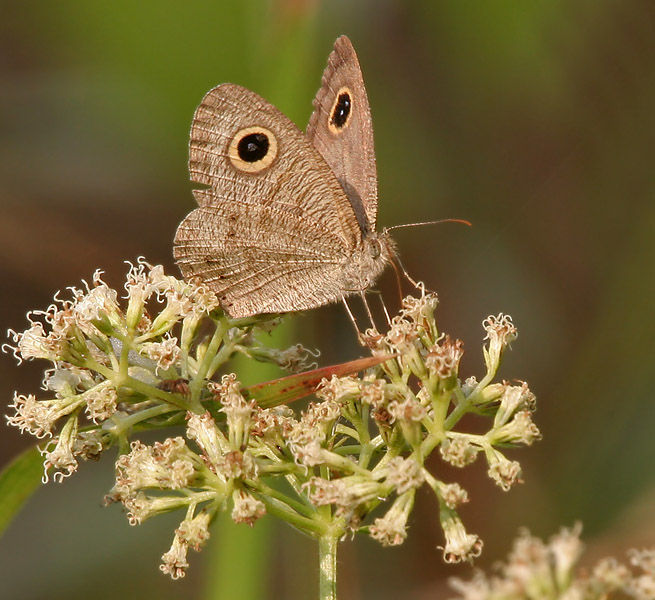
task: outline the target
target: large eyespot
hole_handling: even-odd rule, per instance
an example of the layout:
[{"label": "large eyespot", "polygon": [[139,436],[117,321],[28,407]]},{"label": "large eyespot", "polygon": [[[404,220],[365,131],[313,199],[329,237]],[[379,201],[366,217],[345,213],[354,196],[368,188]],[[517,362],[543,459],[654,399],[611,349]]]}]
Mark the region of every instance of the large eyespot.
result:
[{"label": "large eyespot", "polygon": [[230,143],[228,150],[228,155],[232,164],[237,170],[252,173],[257,173],[269,167],[277,156],[277,139],[271,131],[261,126],[254,126],[239,130]]},{"label": "large eyespot", "polygon": [[328,124],[329,129],[335,134],[340,133],[344,128],[348,126],[352,113],[353,103],[352,94],[349,88],[344,86],[339,89],[335,100],[331,109]]}]

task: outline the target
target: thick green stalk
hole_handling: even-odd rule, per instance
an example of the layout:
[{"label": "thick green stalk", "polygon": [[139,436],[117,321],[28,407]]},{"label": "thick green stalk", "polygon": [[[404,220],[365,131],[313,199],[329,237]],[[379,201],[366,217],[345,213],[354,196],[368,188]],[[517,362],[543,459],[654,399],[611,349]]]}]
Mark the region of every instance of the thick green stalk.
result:
[{"label": "thick green stalk", "polygon": [[336,561],[338,538],[328,532],[319,538],[319,600],[336,600],[336,588],[337,566]]}]

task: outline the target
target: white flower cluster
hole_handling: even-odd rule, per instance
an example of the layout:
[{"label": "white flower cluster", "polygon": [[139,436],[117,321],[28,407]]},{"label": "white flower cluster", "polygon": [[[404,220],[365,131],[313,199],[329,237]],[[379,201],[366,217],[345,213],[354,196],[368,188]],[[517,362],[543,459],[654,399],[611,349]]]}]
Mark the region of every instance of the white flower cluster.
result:
[{"label": "white flower cluster", "polygon": [[[18,361],[44,359],[52,363],[43,380],[45,398],[15,393],[7,423],[45,442],[41,448],[44,459],[44,479],[62,479],[77,471],[79,459],[95,458],[111,445],[129,446],[128,435],[165,417],[172,419],[191,410],[202,411],[201,396],[211,393],[199,384],[192,391],[187,383],[194,379],[204,382],[235,352],[248,350],[256,354],[260,350],[250,334],[252,326],[235,329],[234,323],[219,311],[217,297],[204,287],[166,275],[161,266],[152,266],[140,258],[127,272],[124,299],[103,280],[101,271],[95,271],[90,283],[68,288],[68,295],[57,293],[53,302],[46,310],[28,312],[29,327],[23,332],[8,331],[13,343],[4,345],[3,350],[13,353]],[[206,347],[196,340],[200,320],[211,315],[215,330],[215,350],[212,361],[203,360]],[[285,354],[287,362],[302,356],[303,348],[295,346]]]},{"label": "white flower cluster", "polygon": [[[489,474],[504,491],[521,479],[520,463],[507,458],[500,448],[530,444],[541,436],[531,418],[536,403],[526,384],[493,383],[504,350],[516,337],[516,329],[508,316],[489,317],[483,324],[489,341],[483,349],[487,371],[482,379],[459,380],[463,343],[440,332],[434,317],[437,296],[423,291],[418,298],[408,297],[385,335],[370,329],[363,338],[380,364],[361,375],[325,378],[317,388],[300,374],[292,381],[317,397],[298,412],[274,399],[276,391],[283,395],[286,379],[257,385],[270,399],[262,407],[234,374],[217,375],[234,352],[296,370],[307,367],[310,355],[301,345],[282,351],[259,346],[252,327],[265,324],[264,319],[231,319],[220,311],[216,297],[205,288],[164,275],[163,268],[140,261],[128,271],[124,303],[96,272],[91,285],[71,290],[71,300],[59,300],[42,313],[32,313],[29,330],[12,334],[14,345],[10,347],[19,359],[47,358],[53,365],[43,384],[51,398],[16,395],[9,424],[46,441],[43,448],[46,477],[53,469],[58,480],[77,471],[79,458],[94,458],[111,446],[119,447],[115,485],[106,500],[123,504],[133,525],[162,513],[183,508],[186,516],[174,534],[171,549],[162,556],[162,571],[177,579],[186,573],[188,548],[199,549],[209,537],[209,526],[219,510],[230,510],[234,521],[251,525],[268,512],[315,538],[339,539],[348,533],[365,532],[385,546],[404,542],[417,489],[426,484],[432,490],[444,535],[443,556],[450,563],[478,557],[483,541],[466,531],[456,509],[470,497],[456,481],[447,481],[425,465],[434,450],[449,464],[462,468],[484,455]],[[147,445],[135,437],[139,433],[178,425],[180,435]],[[461,426],[467,413],[486,415],[490,424],[487,433],[469,433]]]},{"label": "white flower cluster", "polygon": [[564,600],[652,600],[655,596],[655,549],[638,551],[633,550],[629,553],[631,568],[613,558],[602,559],[591,568],[577,569],[584,550],[580,537],[582,527],[578,524],[571,529],[563,529],[546,543],[523,530],[516,539],[506,562],[496,566],[496,574],[489,576],[477,570],[472,579],[467,581],[457,578],[450,579],[451,586],[460,594],[454,600],[531,600],[535,598],[560,598]]}]

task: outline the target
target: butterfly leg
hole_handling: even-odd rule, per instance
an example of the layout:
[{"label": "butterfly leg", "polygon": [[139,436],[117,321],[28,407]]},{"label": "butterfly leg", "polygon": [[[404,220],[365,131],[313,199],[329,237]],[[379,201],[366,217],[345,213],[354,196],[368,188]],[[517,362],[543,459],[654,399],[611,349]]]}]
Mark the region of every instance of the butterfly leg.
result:
[{"label": "butterfly leg", "polygon": [[361,333],[357,324],[357,322],[346,300],[345,296],[342,296],[342,302],[349,317],[354,327],[359,341],[361,342],[362,338]]},{"label": "butterfly leg", "polygon": [[399,268],[401,272],[405,277],[415,288],[420,289],[423,287],[420,283],[415,281],[409,274],[402,263],[399,257],[396,254],[392,263],[397,274],[398,273],[397,268]]},{"label": "butterfly leg", "polygon": [[371,324],[372,328],[376,331],[378,330],[375,322],[373,316],[372,312],[366,298],[365,292],[361,290],[360,295],[360,296],[364,305],[366,312]]},{"label": "butterfly leg", "polygon": [[376,289],[372,289],[368,288],[367,292],[375,295],[379,298],[382,309],[384,313],[387,324],[390,326],[392,325],[390,315],[385,303],[383,295],[381,291]]},{"label": "butterfly leg", "polygon": [[[402,286],[402,282],[399,270],[399,267],[396,262],[397,258],[398,257],[394,257],[391,261],[391,265],[394,271],[395,276],[398,295],[399,304],[402,305],[403,295]],[[404,270],[403,268],[403,272],[406,273]]]},{"label": "butterfly leg", "polygon": [[391,319],[385,303],[384,300],[383,296],[380,292],[378,295],[380,300],[381,305],[388,325],[391,326]]}]

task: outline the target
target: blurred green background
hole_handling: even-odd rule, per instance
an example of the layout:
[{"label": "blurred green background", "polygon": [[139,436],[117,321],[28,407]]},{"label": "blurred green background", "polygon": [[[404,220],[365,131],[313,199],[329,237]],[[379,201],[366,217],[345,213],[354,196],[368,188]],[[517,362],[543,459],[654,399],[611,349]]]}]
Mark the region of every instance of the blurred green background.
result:
[{"label": "blurred green background", "polygon": [[[65,0],[57,2],[4,2],[0,8],[0,329],[25,327],[25,310],[46,307],[53,293],[104,267],[111,283],[119,284],[126,268],[121,261],[142,255],[175,271],[170,252],[176,224],[193,206],[185,163],[190,117],[206,90],[223,81],[239,82],[266,97],[304,129],[333,39],[348,33],[360,56],[373,113],[379,173],[381,226],[452,216],[471,220],[473,229],[451,225],[400,231],[395,235],[408,270],[440,293],[441,328],[466,342],[462,375],[481,374],[481,319],[500,310],[512,314],[521,334],[504,362],[501,377],[526,379],[538,397],[542,443],[511,455],[523,463],[525,483],[504,494],[486,478],[482,462],[462,472],[447,472],[437,459],[432,468],[468,488],[472,501],[461,511],[468,528],[484,538],[483,567],[503,556],[520,525],[544,536],[580,518],[592,558],[655,542],[655,390],[655,169],[655,3],[649,0],[431,1],[188,1],[96,2]],[[119,508],[101,509],[101,498],[113,483],[110,459],[85,466],[70,480],[41,489],[0,541],[0,578],[3,598],[289,598],[313,598],[317,580],[314,544],[267,518],[250,530],[219,523],[209,548],[192,558],[187,579],[174,583],[156,571],[160,555],[168,549],[178,514],[130,529]],[[444,566],[437,546],[443,542],[431,496],[420,494],[406,544],[387,550],[364,538],[343,543],[339,557],[341,598],[446,598],[445,578],[471,570]],[[341,307],[328,307],[288,320],[285,336],[322,349],[322,365],[361,354]],[[34,362],[19,368],[6,356],[0,362],[2,397],[10,401],[13,390],[37,392],[42,365]],[[4,427],[0,436],[3,464],[30,441]],[[272,373],[245,373],[253,381]]]}]

